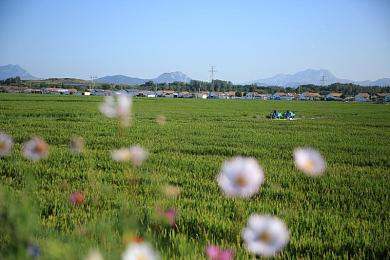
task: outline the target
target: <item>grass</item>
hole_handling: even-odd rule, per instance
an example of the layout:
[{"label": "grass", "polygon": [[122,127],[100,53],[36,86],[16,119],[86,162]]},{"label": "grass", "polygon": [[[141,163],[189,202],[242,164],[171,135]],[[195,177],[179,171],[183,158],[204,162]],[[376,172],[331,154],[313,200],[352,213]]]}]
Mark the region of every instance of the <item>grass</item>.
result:
[{"label": "grass", "polygon": [[[12,135],[16,144],[11,154],[0,160],[0,181],[3,193],[0,208],[11,216],[8,220],[2,219],[0,233],[9,234],[5,226],[13,226],[21,238],[12,244],[8,235],[0,236],[4,245],[13,245],[16,249],[7,251],[5,246],[0,247],[0,257],[12,258],[25,256],[25,243],[39,244],[42,259],[75,259],[84,257],[90,248],[99,247],[106,259],[119,258],[128,236],[136,233],[150,240],[165,259],[203,259],[206,245],[210,243],[233,249],[238,260],[253,258],[245,249],[240,237],[241,230],[252,213],[273,214],[284,220],[290,230],[290,243],[277,257],[284,258],[390,258],[390,106],[377,104],[322,102],[167,99],[134,99],[134,125],[123,132],[118,131],[118,122],[103,117],[98,110],[101,97],[85,97],[0,94],[0,131]],[[223,162],[237,155],[256,157],[264,169],[266,178],[260,193],[249,200],[225,198],[215,180]],[[292,150],[298,146],[308,146],[318,149],[326,159],[328,167],[323,177],[311,178],[297,171],[292,160]],[[136,169],[111,161],[110,154],[111,149],[129,146],[138,143],[152,154],[140,169]],[[43,137],[50,146],[50,155],[48,159],[35,163],[22,159],[21,144],[33,136]],[[157,203],[164,206],[175,206],[179,213],[176,230],[156,223],[153,217],[153,209]],[[294,110],[301,119],[294,121],[272,121],[264,117],[274,110]],[[81,156],[72,156],[68,151],[69,140],[74,135],[83,136],[87,147]],[[176,200],[161,197],[158,187],[167,183],[180,186],[183,192]],[[80,207],[73,207],[68,200],[70,193],[79,190],[86,192],[86,203]],[[161,113],[167,117],[167,125],[161,126],[154,121]]]}]

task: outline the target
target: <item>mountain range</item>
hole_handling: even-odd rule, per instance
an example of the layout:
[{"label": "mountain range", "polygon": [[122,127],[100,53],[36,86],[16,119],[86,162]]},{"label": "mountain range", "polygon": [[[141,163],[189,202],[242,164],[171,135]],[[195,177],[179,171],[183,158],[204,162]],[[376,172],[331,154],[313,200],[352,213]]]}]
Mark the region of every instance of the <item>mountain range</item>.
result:
[{"label": "mountain range", "polygon": [[165,73],[164,73],[159,76],[155,78],[150,79],[146,79],[130,77],[122,75],[107,76],[100,78],[96,79],[96,82],[100,83],[119,84],[138,85],[143,84],[148,81],[152,81],[156,83],[167,83],[180,82],[184,82],[188,83],[192,79],[185,74],[179,71],[175,71],[177,72]]},{"label": "mountain range", "polygon": [[[301,85],[311,84],[318,85],[329,85],[335,83],[352,83],[364,86],[390,86],[390,78],[383,78],[373,81],[369,80],[361,81],[355,81],[347,79],[342,79],[338,78],[329,71],[324,69],[306,69],[308,70],[301,71],[294,74],[278,74],[272,77],[260,79],[248,82],[245,84],[255,84],[259,86],[271,86],[294,87]],[[191,78],[179,71],[176,72],[164,73],[155,78],[149,79],[145,79],[120,75],[106,76],[96,79],[96,82],[100,83],[117,84],[138,85],[143,84],[148,81],[152,81],[156,83],[190,82]],[[32,80],[37,79],[18,65],[7,64],[9,65],[0,66],[0,80],[4,80],[8,78],[19,76],[21,79]]]},{"label": "mountain range", "polygon": [[338,78],[329,71],[324,69],[317,69],[319,70],[311,69],[306,69],[308,70],[301,71],[294,74],[278,74],[270,78],[258,79],[248,83],[255,84],[259,86],[272,86],[293,87],[297,87],[300,85],[312,84],[317,85],[329,85],[335,83],[352,83],[363,86],[390,86],[390,78],[384,78],[373,81],[368,80],[362,81],[355,81],[347,79],[342,79]]}]

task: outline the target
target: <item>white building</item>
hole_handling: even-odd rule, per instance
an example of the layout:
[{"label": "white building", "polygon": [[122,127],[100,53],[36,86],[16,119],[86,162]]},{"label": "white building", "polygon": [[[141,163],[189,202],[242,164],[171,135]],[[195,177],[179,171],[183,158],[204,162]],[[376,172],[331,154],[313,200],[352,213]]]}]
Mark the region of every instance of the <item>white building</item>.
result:
[{"label": "white building", "polygon": [[367,93],[359,93],[355,96],[354,100],[357,102],[366,102],[370,101],[370,95]]}]

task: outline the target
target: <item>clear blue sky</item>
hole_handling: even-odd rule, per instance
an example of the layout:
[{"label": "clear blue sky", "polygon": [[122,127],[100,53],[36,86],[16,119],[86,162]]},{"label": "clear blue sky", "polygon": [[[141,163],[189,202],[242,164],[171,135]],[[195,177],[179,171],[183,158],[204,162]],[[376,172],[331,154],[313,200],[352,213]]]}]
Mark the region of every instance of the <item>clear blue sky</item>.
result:
[{"label": "clear blue sky", "polygon": [[216,65],[218,78],[240,82],[271,76],[278,73],[292,73],[309,68],[327,68],[338,77],[359,80],[390,77],[390,0],[334,0],[324,1],[308,0],[284,1],[266,0],[206,1],[201,0],[187,1],[149,1],[113,0],[98,1],[74,0],[0,0],[0,65],[18,64],[37,77],[69,76],[87,78],[91,75],[100,76],[118,74],[147,78],[155,77],[164,72],[181,71],[196,79],[209,80],[209,66]]}]

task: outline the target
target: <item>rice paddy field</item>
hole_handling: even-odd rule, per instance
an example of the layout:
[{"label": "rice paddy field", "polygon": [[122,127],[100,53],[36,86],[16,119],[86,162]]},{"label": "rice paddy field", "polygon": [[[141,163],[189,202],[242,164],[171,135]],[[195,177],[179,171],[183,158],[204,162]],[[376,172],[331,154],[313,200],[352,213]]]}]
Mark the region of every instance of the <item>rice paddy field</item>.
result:
[{"label": "rice paddy field", "polygon": [[[286,223],[290,235],[289,244],[275,257],[283,259],[301,258],[314,259],[333,258],[348,259],[390,259],[390,106],[385,104],[287,101],[169,99],[134,98],[132,127],[121,129],[117,121],[103,116],[98,109],[103,97],[0,94],[0,131],[13,137],[15,144],[11,153],[0,160],[0,259],[28,259],[28,250],[32,245],[39,253],[39,259],[83,259],[91,249],[98,248],[105,259],[119,259],[128,242],[138,236],[150,242],[163,259],[206,259],[205,246],[212,244],[232,250],[236,259],[254,259],[253,255],[246,250],[240,234],[252,213],[275,215]],[[238,155],[256,158],[264,170],[265,180],[258,194],[249,199],[227,198],[219,187],[216,178],[224,162]],[[313,147],[321,152],[328,165],[323,176],[310,177],[295,169],[293,158],[294,147]],[[111,160],[111,150],[138,144],[149,152],[149,158],[138,168]],[[22,143],[35,136],[44,139],[50,147],[48,159],[34,162],[22,157]],[[174,227],[162,223],[155,215],[156,208],[175,208],[177,215]],[[270,120],[265,117],[274,110],[294,110],[300,119],[289,121]],[[69,151],[69,141],[74,136],[81,136],[86,143],[81,155],[72,155]],[[176,197],[165,196],[160,190],[167,184],[180,187],[181,193]],[[69,201],[70,193],[82,191],[86,198],[82,205],[74,206]],[[156,118],[163,115],[167,119],[164,125],[156,123]]]}]

